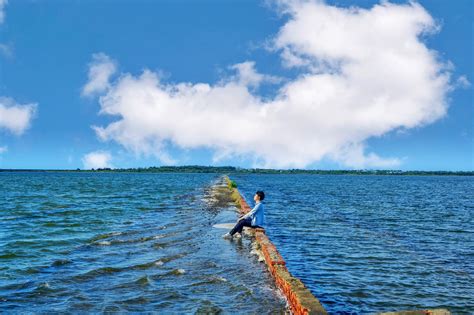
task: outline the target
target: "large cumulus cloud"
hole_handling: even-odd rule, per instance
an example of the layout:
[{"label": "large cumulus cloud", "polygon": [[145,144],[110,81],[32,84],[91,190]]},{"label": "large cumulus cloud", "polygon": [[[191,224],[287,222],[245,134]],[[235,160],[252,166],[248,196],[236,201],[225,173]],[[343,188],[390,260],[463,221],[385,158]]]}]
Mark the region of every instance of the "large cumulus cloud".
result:
[{"label": "large cumulus cloud", "polygon": [[[260,84],[279,82],[278,78],[257,72],[255,63],[250,60],[230,67],[235,73],[216,83],[186,83],[172,84],[164,82],[157,73],[147,70],[137,76],[125,73],[111,82],[101,82],[102,93],[99,100],[102,114],[115,116],[117,120],[105,126],[95,126],[96,133],[103,140],[113,140],[137,154],[153,154],[166,163],[174,161],[165,150],[169,144],[188,149],[205,147],[213,149],[215,161],[238,156],[252,159],[257,167],[305,167],[324,158],[352,167],[391,167],[400,165],[398,157],[382,157],[365,149],[367,139],[380,136],[394,130],[413,128],[434,122],[446,114],[448,106],[446,98],[451,88],[449,70],[425,44],[422,37],[439,30],[438,26],[426,10],[417,3],[398,5],[384,2],[369,9],[333,7],[320,1],[282,1],[277,8],[289,18],[272,40],[272,50],[280,55],[284,66],[298,69],[300,74],[296,78],[284,81],[272,99],[264,99],[255,92]],[[110,64],[110,60],[101,54],[104,63]],[[100,66],[96,57],[94,64],[96,68]]]}]

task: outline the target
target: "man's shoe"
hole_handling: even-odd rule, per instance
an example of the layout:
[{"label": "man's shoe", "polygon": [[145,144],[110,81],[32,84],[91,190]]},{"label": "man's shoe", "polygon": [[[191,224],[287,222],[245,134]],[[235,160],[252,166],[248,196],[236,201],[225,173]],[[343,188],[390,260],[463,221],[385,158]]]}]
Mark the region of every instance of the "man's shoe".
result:
[{"label": "man's shoe", "polygon": [[227,233],[222,236],[224,239],[231,239],[232,237],[233,236],[229,233]]},{"label": "man's shoe", "polygon": [[237,238],[241,238],[242,236],[242,234],[240,233],[236,233],[233,235]]}]

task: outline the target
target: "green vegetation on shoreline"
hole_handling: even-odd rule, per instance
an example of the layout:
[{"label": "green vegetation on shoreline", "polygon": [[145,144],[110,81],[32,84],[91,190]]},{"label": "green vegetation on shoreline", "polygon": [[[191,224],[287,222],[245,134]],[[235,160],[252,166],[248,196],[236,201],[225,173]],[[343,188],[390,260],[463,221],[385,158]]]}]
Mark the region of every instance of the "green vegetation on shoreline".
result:
[{"label": "green vegetation on shoreline", "polygon": [[168,166],[141,168],[113,169],[108,168],[87,170],[82,170],[78,169],[72,170],[45,170],[23,169],[0,169],[0,172],[90,172],[113,173],[223,173],[228,174],[232,173],[236,174],[304,174],[327,175],[446,175],[469,176],[474,176],[474,171],[413,171],[391,170],[317,170],[295,169],[287,169],[283,170],[277,169],[244,168],[229,166],[223,166],[219,167],[213,166],[207,166],[190,165],[186,166]]}]

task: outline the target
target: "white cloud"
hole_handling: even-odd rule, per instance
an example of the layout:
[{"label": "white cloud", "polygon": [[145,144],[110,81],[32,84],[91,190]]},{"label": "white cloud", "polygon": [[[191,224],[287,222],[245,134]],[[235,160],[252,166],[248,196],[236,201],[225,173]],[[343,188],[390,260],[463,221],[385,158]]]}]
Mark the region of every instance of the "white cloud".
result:
[{"label": "white cloud", "polygon": [[397,166],[402,162],[397,158],[384,158],[364,150],[366,140],[395,130],[412,128],[431,123],[444,116],[447,110],[446,94],[451,90],[449,69],[436,58],[437,53],[427,48],[420,35],[440,30],[431,17],[418,3],[397,5],[386,2],[368,9],[332,7],[319,1],[285,1],[279,8],[290,17],[273,40],[274,50],[280,52],[284,65],[299,68],[300,76],[283,84],[273,99],[267,100],[254,93],[256,87],[270,77],[255,71],[255,63],[250,61],[232,66],[237,73],[215,84],[199,83],[165,84],[154,71],[145,70],[140,76],[124,74],[109,86],[100,99],[101,114],[116,116],[117,120],[103,127],[94,127],[101,140],[114,140],[137,154],[153,154],[164,161],[170,156],[165,151],[168,144],[188,149],[204,147],[215,149],[214,161],[238,156],[253,159],[256,167],[305,167],[324,158],[330,159],[350,167],[376,167],[385,168]]},{"label": "white cloud", "polygon": [[29,104],[20,104],[16,103],[13,99],[5,97],[0,97],[0,129],[4,128],[17,135],[21,135],[27,129],[28,129],[35,114],[37,108],[37,104],[33,103]]},{"label": "white cloud", "polygon": [[402,160],[398,158],[382,158],[376,154],[372,153],[364,154],[365,148],[364,144],[360,143],[356,144],[350,144],[332,153],[330,156],[334,161],[338,161],[345,165],[353,168],[362,169],[373,168],[386,169],[393,168],[399,166],[402,162]]},{"label": "white cloud", "polygon": [[114,168],[113,167],[110,162],[112,158],[111,154],[109,152],[103,151],[94,151],[96,152],[91,152],[83,156],[82,160],[84,168],[87,169],[110,168]]},{"label": "white cloud", "polygon": [[[4,55],[6,57],[12,57],[13,54],[12,49],[9,45],[1,43],[0,44],[0,54]],[[8,0],[0,0],[0,24],[4,24],[3,23],[5,19],[5,15],[4,8],[8,2]]]},{"label": "white cloud", "polygon": [[117,69],[116,64],[110,57],[103,53],[97,53],[92,55],[93,59],[89,65],[88,82],[84,86],[82,90],[82,96],[92,96],[96,94],[101,93],[107,90],[110,86],[109,80],[111,76],[115,73]]},{"label": "white cloud", "polygon": [[[21,135],[30,127],[32,119],[34,118],[37,108],[37,103],[24,104],[20,104],[11,98],[0,96],[0,130],[5,129],[16,135]],[[0,54],[2,54],[6,57],[12,57],[13,54],[11,46],[6,44],[0,43]],[[0,24],[3,24],[5,17],[4,7],[8,4],[8,0],[0,0]],[[8,151],[8,146],[0,146],[0,155]]]},{"label": "white cloud", "polygon": [[231,76],[231,80],[235,80],[239,84],[250,87],[258,87],[261,83],[265,82],[272,83],[277,83],[281,82],[281,78],[276,77],[274,76],[266,75],[258,73],[255,69],[255,62],[251,61],[246,61],[241,63],[230,66],[229,69],[236,71],[236,76],[232,77]]},{"label": "white cloud", "polygon": [[0,23],[1,25],[4,21],[5,17],[4,7],[8,4],[8,0],[0,0]]},{"label": "white cloud", "polygon": [[0,43],[0,54],[4,55],[5,57],[10,58],[13,56],[13,50],[10,45]]},{"label": "white cloud", "polygon": [[458,78],[456,81],[456,86],[462,88],[469,88],[471,85],[470,81],[469,81],[465,75],[463,75],[459,77]]}]

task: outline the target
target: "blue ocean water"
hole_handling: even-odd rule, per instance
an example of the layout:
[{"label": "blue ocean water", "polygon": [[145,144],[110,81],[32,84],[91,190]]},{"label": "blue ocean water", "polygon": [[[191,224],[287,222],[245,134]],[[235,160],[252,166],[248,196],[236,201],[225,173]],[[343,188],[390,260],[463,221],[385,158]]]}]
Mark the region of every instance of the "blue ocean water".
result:
[{"label": "blue ocean water", "polygon": [[266,233],[277,247],[284,258],[291,273],[300,278],[317,297],[331,314],[372,314],[376,312],[430,308],[447,308],[454,314],[474,314],[474,178],[451,176],[401,176],[283,175],[237,175],[232,176],[246,200],[251,201],[256,190],[264,190],[266,194],[265,207]]},{"label": "blue ocean water", "polygon": [[[221,239],[224,230],[212,228],[215,224],[235,221],[237,216],[233,204],[214,204],[211,188],[223,178],[216,174],[49,173],[0,172],[0,312],[143,312],[162,311],[168,313],[285,313],[285,303],[263,265],[250,253],[251,245],[249,239],[233,242]],[[330,314],[372,314],[377,312],[421,308],[447,308],[455,314],[474,314],[474,180],[470,177],[426,176],[379,176],[255,175],[231,174],[248,203],[253,206],[253,193],[260,189],[266,191],[265,208],[266,231],[283,256],[291,273],[300,278],[321,301]]]},{"label": "blue ocean water", "polygon": [[285,301],[276,289],[264,265],[251,254],[251,240],[245,239],[234,242],[222,239],[225,230],[213,228],[214,224],[235,221],[237,217],[235,206],[231,204],[217,205],[213,202],[211,188],[223,178],[217,174],[45,173],[0,172],[0,313],[109,312],[160,312],[168,314],[199,313],[268,313],[285,314]]}]

